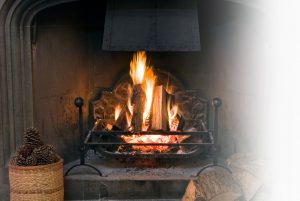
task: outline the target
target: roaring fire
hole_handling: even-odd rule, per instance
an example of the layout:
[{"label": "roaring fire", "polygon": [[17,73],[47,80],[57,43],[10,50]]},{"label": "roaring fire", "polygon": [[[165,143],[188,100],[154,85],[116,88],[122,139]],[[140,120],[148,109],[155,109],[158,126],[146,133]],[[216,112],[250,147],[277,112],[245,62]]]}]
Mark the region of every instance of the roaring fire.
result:
[{"label": "roaring fire", "polygon": [[[145,52],[137,52],[130,63],[130,75],[132,79],[134,85],[141,84],[142,89],[145,94],[145,100],[143,114],[143,120],[142,131],[147,131],[149,124],[152,105],[153,99],[153,95],[157,77],[151,67],[147,65],[147,58]],[[143,146],[143,144],[150,143],[177,143],[177,138],[173,135],[142,135],[137,134],[129,136],[121,136],[124,141],[128,143],[141,143],[141,145],[133,146],[133,149],[145,152],[159,151],[162,152],[167,151],[168,146]],[[130,130],[132,120],[133,110],[133,106],[131,102],[131,97],[134,89],[130,86],[128,88],[128,96],[127,103],[126,118],[128,129]],[[171,109],[170,102],[168,102],[168,109],[169,125],[172,125],[177,118],[176,117],[178,109],[177,105],[173,105]],[[119,116],[122,109],[119,105],[115,109],[115,115],[116,121]],[[173,127],[170,126],[171,131]],[[176,129],[172,130],[175,131]]]},{"label": "roaring fire", "polygon": [[[130,75],[134,84],[141,84],[142,88],[145,93],[146,97],[143,114],[143,131],[147,130],[148,127],[147,122],[147,118],[149,118],[153,99],[153,93],[155,85],[156,79],[156,77],[151,67],[147,66],[147,59],[146,54],[143,50],[142,52],[138,52],[134,55],[132,60],[130,64]],[[131,106],[130,97],[128,100],[128,108],[132,108]],[[130,111],[131,113],[132,115],[132,111]]]}]

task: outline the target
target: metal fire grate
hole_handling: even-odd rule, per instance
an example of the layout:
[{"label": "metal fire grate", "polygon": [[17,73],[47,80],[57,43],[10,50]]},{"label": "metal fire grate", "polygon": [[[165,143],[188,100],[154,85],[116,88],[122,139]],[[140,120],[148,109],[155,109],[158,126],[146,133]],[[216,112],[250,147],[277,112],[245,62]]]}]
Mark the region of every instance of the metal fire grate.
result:
[{"label": "metal fire grate", "polygon": [[[75,104],[79,111],[79,121],[80,143],[80,164],[74,165],[67,171],[65,175],[67,175],[74,168],[78,166],[87,166],[97,171],[100,176],[103,174],[98,169],[91,165],[85,163],[85,154],[86,150],[97,147],[100,152],[104,155],[117,158],[139,157],[146,158],[176,158],[191,157],[203,152],[204,150],[210,152],[213,160],[213,163],[201,169],[198,174],[200,174],[205,168],[213,166],[221,166],[217,164],[217,153],[219,152],[218,143],[218,110],[221,105],[221,100],[218,98],[214,98],[211,105],[213,109],[212,118],[212,129],[208,129],[207,131],[198,131],[194,132],[188,131],[175,131],[177,132],[155,131],[139,132],[140,135],[187,135],[198,136],[202,140],[201,142],[169,143],[127,143],[115,141],[98,140],[104,136],[112,136],[117,137],[121,135],[132,135],[132,132],[116,131],[106,131],[96,132],[92,130],[89,130],[87,135],[88,136],[84,137],[83,125],[83,111],[82,113],[83,99],[79,97],[75,99]],[[132,145],[143,146],[163,146],[176,147],[180,146],[187,147],[193,147],[190,151],[183,153],[150,153],[128,152],[119,152],[111,151],[106,147],[123,146],[134,146]]]},{"label": "metal fire grate", "polygon": [[[195,142],[169,143],[129,143],[114,141],[108,141],[102,139],[108,137],[111,139],[117,139],[121,135],[131,135],[134,133],[121,131],[97,132],[89,131],[84,143],[87,146],[97,146],[100,153],[105,156],[117,158],[127,158],[131,157],[140,158],[184,158],[194,156],[204,152],[210,151],[209,150],[214,143],[212,131],[198,131],[193,132],[189,131],[178,132],[180,131],[173,132],[159,131],[155,131],[139,132],[138,135],[170,135],[174,136],[185,135],[190,135],[196,138]],[[174,153],[170,153],[156,152],[145,153],[136,151],[124,151],[120,152],[116,151],[116,148],[122,146],[126,147],[135,146],[141,146],[145,147],[154,146],[167,146],[169,150],[173,149],[180,148],[188,151],[184,151]],[[108,149],[112,147],[112,150]]]}]

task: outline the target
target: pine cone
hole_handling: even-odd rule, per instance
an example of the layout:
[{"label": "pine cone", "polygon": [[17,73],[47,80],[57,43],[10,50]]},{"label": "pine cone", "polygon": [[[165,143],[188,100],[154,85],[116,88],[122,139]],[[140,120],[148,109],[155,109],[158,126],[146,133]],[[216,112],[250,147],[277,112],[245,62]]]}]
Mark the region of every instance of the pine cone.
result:
[{"label": "pine cone", "polygon": [[33,166],[37,165],[37,158],[33,155],[31,155],[27,157],[25,162],[27,166]]},{"label": "pine cone", "polygon": [[15,155],[11,157],[10,162],[11,165],[17,165],[18,155]]},{"label": "pine cone", "polygon": [[34,149],[32,153],[33,154],[36,156],[38,165],[50,164],[58,161],[58,156],[57,158],[56,153],[54,149],[53,145],[43,145]]},{"label": "pine cone", "polygon": [[34,147],[40,146],[43,145],[43,141],[42,143],[41,138],[39,130],[37,128],[31,127],[32,128],[27,128],[24,134],[24,144],[26,145],[30,145]]},{"label": "pine cone", "polygon": [[42,159],[47,157],[50,151],[51,152],[55,152],[54,149],[53,145],[43,145],[41,146],[40,146],[34,149],[33,152],[37,158],[38,159]]},{"label": "pine cone", "polygon": [[28,145],[22,145],[22,147],[21,145],[17,151],[17,155],[19,155],[23,157],[24,158],[26,158],[31,155],[31,154],[33,150],[32,146]]},{"label": "pine cone", "polygon": [[58,161],[58,158],[54,152],[50,151],[48,154],[48,157],[44,158],[44,161],[48,164],[54,163]]},{"label": "pine cone", "polygon": [[26,159],[23,157],[19,155],[15,156],[12,158],[11,164],[21,166],[26,166]]}]

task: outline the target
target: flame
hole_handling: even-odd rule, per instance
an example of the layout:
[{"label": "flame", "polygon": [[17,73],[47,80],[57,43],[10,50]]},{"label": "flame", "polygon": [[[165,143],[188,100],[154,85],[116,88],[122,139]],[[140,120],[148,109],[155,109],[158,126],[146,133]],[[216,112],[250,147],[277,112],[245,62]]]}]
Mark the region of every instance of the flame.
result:
[{"label": "flame", "polygon": [[145,76],[145,81],[143,86],[144,86],[143,88],[145,92],[146,96],[146,100],[143,115],[143,124],[145,124],[148,117],[149,117],[152,104],[153,98],[153,93],[155,85],[156,79],[156,77],[152,69],[153,68],[147,68]]},{"label": "flame", "polygon": [[129,111],[132,116],[133,112],[133,107],[131,103],[132,89],[132,88],[129,84],[128,87],[127,92],[128,90],[127,94],[128,94],[127,102],[127,106]]},{"label": "flame", "polygon": [[122,109],[121,105],[118,104],[115,108],[115,114],[114,118],[115,116],[115,120],[116,122],[118,118],[122,110]]},{"label": "flame", "polygon": [[[144,51],[140,51],[133,55],[133,58],[130,63],[130,75],[134,84],[142,84],[142,88],[146,95],[146,99],[144,108],[143,117],[143,131],[147,130],[148,126],[147,124],[147,120],[149,117],[153,99],[153,93],[155,85],[156,79],[156,77],[151,67],[147,66],[147,59],[146,54]],[[132,109],[130,100],[128,98],[127,104],[131,114],[132,116]],[[128,87],[128,90],[132,90],[131,88],[129,89]]]},{"label": "flame", "polygon": [[174,122],[178,123],[176,121],[176,117],[178,112],[178,106],[179,105],[175,104],[171,107],[171,101],[172,100],[168,99],[167,106],[168,117],[169,127],[171,131],[173,131],[177,129],[172,129],[172,126]]},{"label": "flame", "polygon": [[[145,93],[146,97],[143,114],[143,123],[142,130],[145,131],[148,129],[148,123],[152,105],[153,99],[153,95],[157,77],[156,76],[153,70],[150,66],[147,66],[147,59],[146,54],[143,50],[143,52],[138,52],[134,55],[132,60],[130,63],[130,75],[134,84],[141,84],[142,88]],[[143,146],[143,144],[150,143],[177,143],[177,138],[173,135],[137,135],[126,136],[122,135],[121,137],[125,142],[130,143],[141,143],[141,145],[131,147],[135,150],[139,150],[145,152],[149,152],[158,151],[163,152],[168,150],[170,148],[167,146]],[[128,127],[130,129],[133,112],[133,108],[131,102],[132,91],[132,87],[128,85],[128,94],[127,105],[126,118]],[[169,123],[172,123],[176,117],[178,109],[178,105],[173,105],[171,109],[170,105],[170,101],[168,101],[168,107]]]},{"label": "flame", "polygon": [[147,58],[146,57],[146,53],[143,51],[139,52],[136,52],[138,53],[134,54],[133,58],[130,63],[130,75],[132,79],[134,84],[142,84],[143,80],[144,80],[144,76],[146,69],[146,62]]}]

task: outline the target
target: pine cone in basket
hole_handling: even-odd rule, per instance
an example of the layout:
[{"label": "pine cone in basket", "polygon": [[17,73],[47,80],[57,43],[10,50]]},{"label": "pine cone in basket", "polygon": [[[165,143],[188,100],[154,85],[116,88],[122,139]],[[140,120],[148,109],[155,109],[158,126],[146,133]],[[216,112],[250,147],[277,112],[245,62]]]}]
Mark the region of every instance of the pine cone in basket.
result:
[{"label": "pine cone in basket", "polygon": [[59,161],[57,160],[59,160],[57,156],[54,152],[50,151],[48,153],[48,157],[43,159],[45,160],[44,161],[48,164],[54,163]]},{"label": "pine cone in basket", "polygon": [[37,165],[37,158],[33,155],[31,155],[27,157],[25,162],[26,164],[26,166],[33,166]]},{"label": "pine cone in basket", "polygon": [[19,147],[17,151],[17,155],[19,155],[23,157],[24,158],[26,158],[31,155],[32,151],[33,151],[33,147],[30,145],[23,145]]},{"label": "pine cone in basket", "polygon": [[37,163],[40,165],[49,164],[56,162],[59,160],[54,149],[53,145],[43,145],[38,147],[33,150],[33,155],[35,155],[37,159]]},{"label": "pine cone in basket", "polygon": [[19,155],[14,155],[16,156],[13,156],[10,162],[12,165],[25,166],[26,166],[26,158],[23,157]]},{"label": "pine cone in basket", "polygon": [[41,138],[39,130],[37,128],[31,127],[32,128],[27,128],[24,134],[24,144],[26,145],[30,145],[34,147],[40,146],[43,145],[43,141],[42,143]]}]

